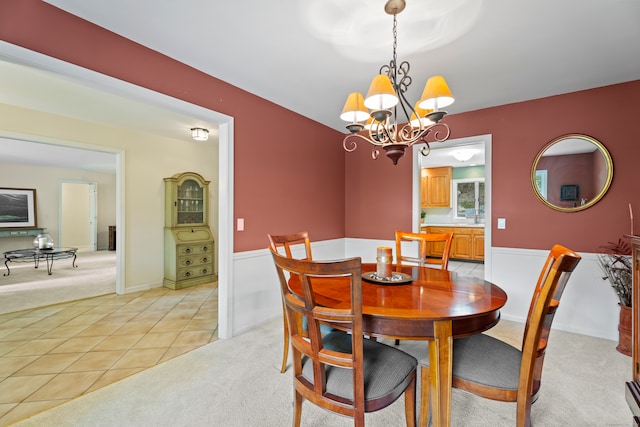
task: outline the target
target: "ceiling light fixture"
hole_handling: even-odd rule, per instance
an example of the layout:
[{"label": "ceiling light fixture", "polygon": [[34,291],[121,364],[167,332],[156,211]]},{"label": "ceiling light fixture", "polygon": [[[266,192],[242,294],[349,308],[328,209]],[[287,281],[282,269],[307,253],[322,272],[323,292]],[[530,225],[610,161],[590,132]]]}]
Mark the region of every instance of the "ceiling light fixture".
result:
[{"label": "ceiling light fixture", "polygon": [[[357,138],[373,144],[372,158],[377,159],[379,155],[379,147],[386,151],[386,155],[392,160],[394,165],[405,153],[406,149],[416,143],[425,143],[419,152],[426,157],[430,151],[429,143],[426,139],[427,135],[433,134],[433,142],[443,142],[449,138],[450,130],[446,124],[438,122],[448,113],[440,109],[453,103],[454,99],[443,76],[435,76],[428,79],[421,98],[413,108],[404,95],[413,80],[409,75],[410,64],[406,61],[397,64],[397,22],[396,15],[404,10],[406,4],[405,0],[388,0],[385,6],[385,12],[393,16],[393,57],[388,65],[383,65],[371,83],[366,99],[359,91],[349,94],[340,118],[348,122],[347,128],[351,133],[344,138],[343,147],[348,153],[357,149]],[[398,106],[402,109],[406,118],[406,124],[398,126]],[[363,129],[368,131],[368,135],[359,134]]]},{"label": "ceiling light fixture", "polygon": [[461,150],[456,150],[451,153],[454,158],[459,161],[464,162],[468,161],[475,154],[474,150],[470,149],[459,149]]},{"label": "ceiling light fixture", "polygon": [[192,136],[193,140],[202,142],[203,141],[207,141],[209,132],[207,129],[203,128],[191,128]]}]

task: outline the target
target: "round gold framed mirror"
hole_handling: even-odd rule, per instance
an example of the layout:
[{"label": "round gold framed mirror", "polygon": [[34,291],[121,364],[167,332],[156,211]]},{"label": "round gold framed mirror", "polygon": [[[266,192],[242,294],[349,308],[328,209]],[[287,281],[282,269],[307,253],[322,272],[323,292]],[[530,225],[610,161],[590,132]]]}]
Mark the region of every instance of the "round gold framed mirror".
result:
[{"label": "round gold framed mirror", "polygon": [[555,210],[566,212],[571,212],[583,210],[595,204],[605,195],[611,184],[613,176],[613,163],[609,153],[602,143],[590,136],[578,134],[569,134],[554,139],[542,148],[536,157],[532,167],[531,182],[535,195],[546,205]]}]

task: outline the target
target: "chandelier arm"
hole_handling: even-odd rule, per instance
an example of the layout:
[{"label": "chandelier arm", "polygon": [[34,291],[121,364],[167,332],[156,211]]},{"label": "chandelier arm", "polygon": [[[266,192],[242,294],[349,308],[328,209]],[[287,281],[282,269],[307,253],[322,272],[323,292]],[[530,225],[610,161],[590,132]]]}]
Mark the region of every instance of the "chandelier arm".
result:
[{"label": "chandelier arm", "polygon": [[[417,135],[409,145],[412,145],[416,143],[424,143],[428,145],[431,142],[442,142],[447,141],[449,137],[451,132],[449,126],[445,123],[436,123],[426,127],[424,131]],[[433,140],[427,142],[427,138],[431,135]]]},{"label": "chandelier arm", "polygon": [[387,121],[383,122],[377,122],[369,128],[369,137],[368,142],[380,146],[391,143],[395,143],[396,139],[396,127],[395,123],[389,123]]},{"label": "chandelier arm", "polygon": [[[433,142],[444,142],[449,138],[451,131],[449,127],[446,123],[438,123],[431,125],[428,129],[433,131]],[[427,137],[426,133],[424,136]]]},{"label": "chandelier arm", "polygon": [[402,76],[398,82],[395,89],[403,94],[408,90],[408,88],[412,83],[412,79],[409,73],[410,69],[410,65],[408,61],[403,61],[397,68],[396,74]]},{"label": "chandelier arm", "polygon": [[431,135],[434,136],[430,142],[444,142],[450,137],[450,129],[446,123],[437,123],[425,127],[422,131],[418,131],[412,128],[410,124],[405,124],[401,130],[399,135],[403,136],[401,143],[411,146],[417,143],[423,143],[428,144],[427,138]]},{"label": "chandelier arm", "polygon": [[386,74],[390,79],[393,83],[393,74],[392,70],[393,64],[393,60],[388,64],[386,64],[380,67],[379,72],[379,74]]},{"label": "chandelier arm", "polygon": [[399,131],[399,138],[400,142],[405,143],[411,145],[418,140],[419,140],[424,130],[422,127],[419,129],[414,128],[410,123],[405,123]]},{"label": "chandelier arm", "polygon": [[421,155],[425,157],[429,155],[431,150],[430,146],[428,142],[424,141],[425,146],[424,146],[419,150],[421,154]]},{"label": "chandelier arm", "polygon": [[[408,121],[409,123],[412,113],[417,115],[417,114],[410,102],[407,99],[404,91],[398,91],[399,99],[399,103],[405,115],[407,123]],[[420,124],[420,128],[422,129],[422,124],[421,120],[417,120]],[[411,80],[410,78],[409,76],[409,80]],[[397,121],[397,114],[396,119]]]},{"label": "chandelier arm", "polygon": [[343,146],[344,150],[348,152],[352,152],[356,150],[357,146],[358,139],[363,141],[377,146],[382,146],[386,143],[375,141],[376,140],[371,140],[362,135],[358,134],[349,134],[344,138],[343,142]]}]

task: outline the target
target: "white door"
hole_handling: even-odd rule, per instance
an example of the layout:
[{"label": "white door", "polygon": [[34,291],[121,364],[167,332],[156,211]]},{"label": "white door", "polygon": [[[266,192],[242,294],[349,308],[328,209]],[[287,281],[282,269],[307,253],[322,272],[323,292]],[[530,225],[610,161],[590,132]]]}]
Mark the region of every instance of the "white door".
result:
[{"label": "white door", "polygon": [[87,182],[61,182],[60,189],[60,225],[59,246],[70,247],[77,247],[79,251],[95,251],[97,247],[96,214],[96,187],[95,183]]}]

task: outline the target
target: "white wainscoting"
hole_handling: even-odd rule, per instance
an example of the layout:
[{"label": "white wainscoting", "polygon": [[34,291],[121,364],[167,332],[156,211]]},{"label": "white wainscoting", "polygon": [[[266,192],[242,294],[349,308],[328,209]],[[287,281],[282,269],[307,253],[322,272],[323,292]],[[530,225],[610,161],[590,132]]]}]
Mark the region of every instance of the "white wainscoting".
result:
[{"label": "white wainscoting", "polygon": [[[618,340],[617,328],[619,316],[618,300],[608,281],[602,280],[602,272],[599,267],[596,254],[580,253],[582,258],[568,282],[553,324],[556,329],[613,340]],[[509,299],[502,312],[503,318],[524,323],[531,299],[532,291],[547,255],[547,251],[501,248],[492,248],[493,259],[492,274],[493,282],[505,290]]]},{"label": "white wainscoting", "polygon": [[[616,297],[608,282],[601,279],[602,275],[595,254],[581,253],[582,260],[569,280],[554,322],[555,329],[608,339],[617,340],[617,329],[619,310]],[[281,315],[281,303],[277,278],[270,253],[265,249],[234,254],[234,272],[235,282],[230,295],[230,305],[232,313],[231,334],[237,335]],[[507,248],[492,248],[493,264],[490,272],[485,271],[485,276],[493,278],[493,282],[505,290],[510,298],[501,312],[503,319],[521,322],[525,321],[534,287],[548,251]],[[395,246],[393,241],[363,239],[338,239],[312,243],[313,259],[335,259],[360,255],[363,262],[375,262],[377,246]]]},{"label": "white wainscoting", "polygon": [[[274,318],[282,316],[282,305],[278,280],[270,252],[266,249],[234,253],[234,286],[230,287],[229,300],[231,324],[229,329],[234,337]],[[312,255],[315,260],[344,258],[344,239],[312,242]],[[294,256],[299,257],[305,256],[302,250],[298,253],[294,250]]]}]

